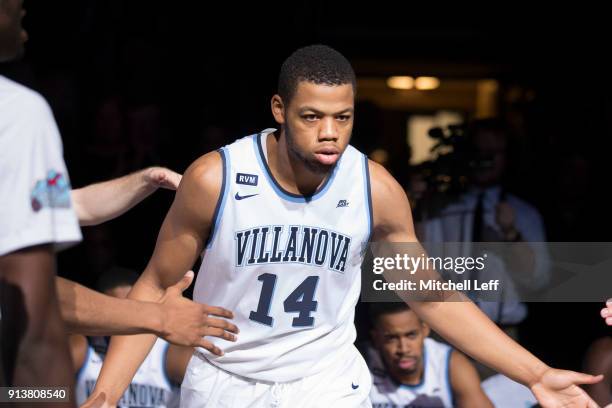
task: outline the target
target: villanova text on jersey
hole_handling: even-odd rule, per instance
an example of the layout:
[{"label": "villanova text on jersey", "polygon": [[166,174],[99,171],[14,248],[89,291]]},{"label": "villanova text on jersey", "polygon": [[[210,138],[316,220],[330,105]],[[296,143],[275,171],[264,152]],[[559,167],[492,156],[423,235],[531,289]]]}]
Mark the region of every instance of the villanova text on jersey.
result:
[{"label": "villanova text on jersey", "polygon": [[299,263],[328,268],[333,271],[344,272],[351,243],[351,238],[340,233],[320,228],[305,226],[292,226],[266,225],[235,232],[236,248],[236,267],[270,263]]}]

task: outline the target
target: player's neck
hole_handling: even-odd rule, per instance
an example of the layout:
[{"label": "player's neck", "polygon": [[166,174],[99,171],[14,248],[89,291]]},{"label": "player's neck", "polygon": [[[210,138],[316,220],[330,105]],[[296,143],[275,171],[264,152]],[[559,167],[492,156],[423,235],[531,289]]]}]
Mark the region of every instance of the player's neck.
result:
[{"label": "player's neck", "polygon": [[415,372],[408,374],[397,373],[397,372],[391,374],[393,378],[397,383],[411,386],[418,385],[422,382],[423,378],[423,365],[421,364]]},{"label": "player's neck", "polygon": [[313,194],[324,182],[329,174],[323,174],[315,173],[310,170],[299,160],[292,158],[289,153],[284,135],[278,138],[272,134],[268,134],[266,145],[268,165],[276,180],[286,190],[294,194],[307,195]]}]

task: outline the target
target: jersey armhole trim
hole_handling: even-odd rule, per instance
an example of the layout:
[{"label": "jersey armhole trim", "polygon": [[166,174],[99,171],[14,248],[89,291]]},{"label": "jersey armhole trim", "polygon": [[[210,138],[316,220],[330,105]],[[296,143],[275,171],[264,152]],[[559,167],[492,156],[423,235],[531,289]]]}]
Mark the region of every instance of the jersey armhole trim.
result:
[{"label": "jersey armhole trim", "polygon": [[446,382],[448,395],[450,396],[451,402],[451,406],[455,406],[455,400],[452,389],[451,382],[450,372],[451,368],[451,357],[453,352],[453,348],[449,347],[446,360]]},{"label": "jersey armhole trim", "polygon": [[339,169],[346,151],[341,155],[339,160],[323,182],[323,185],[316,191],[309,195],[303,195],[291,193],[283,188],[274,177],[266,159],[266,155],[263,150],[262,141],[261,141],[263,137],[267,137],[268,134],[260,133],[252,136],[253,139],[255,155],[260,166],[261,170],[274,192],[281,198],[288,201],[296,203],[308,203],[316,200],[324,196],[332,184]]},{"label": "jersey armhole trim", "polygon": [[373,212],[372,205],[371,188],[369,168],[367,155],[363,154],[363,166],[364,186],[366,205],[367,210],[368,230],[368,238],[366,242],[369,243],[372,238],[373,228]]},{"label": "jersey armhole trim", "polygon": [[213,220],[207,242],[205,246],[207,250],[212,246],[222,215],[224,206],[229,188],[228,178],[230,170],[230,158],[226,148],[225,147],[217,150],[221,157],[223,170],[222,173],[222,183],[220,193],[213,216]]}]

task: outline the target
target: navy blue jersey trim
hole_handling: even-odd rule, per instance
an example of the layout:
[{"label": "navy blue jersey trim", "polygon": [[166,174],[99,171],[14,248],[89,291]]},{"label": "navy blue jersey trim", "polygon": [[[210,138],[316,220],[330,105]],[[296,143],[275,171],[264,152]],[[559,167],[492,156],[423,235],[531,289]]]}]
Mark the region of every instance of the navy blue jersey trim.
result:
[{"label": "navy blue jersey trim", "polygon": [[258,134],[253,137],[257,158],[264,174],[270,183],[274,191],[282,198],[291,202],[304,203],[316,200],[324,195],[331,185],[341,163],[342,156],[321,187],[317,191],[310,195],[301,195],[292,193],[287,191],[277,182],[272,173],[265,158],[261,141],[262,134]]},{"label": "navy blue jersey trim", "polygon": [[451,358],[453,350],[454,349],[450,348],[449,349],[446,360],[446,372],[447,392],[451,399],[451,406],[455,406],[454,396],[452,390],[450,374],[451,366]]},{"label": "navy blue jersey trim", "polygon": [[364,154],[364,168],[365,190],[366,198],[367,202],[368,222],[368,238],[366,242],[370,242],[372,238],[374,224],[373,219],[373,213],[372,200],[371,187],[369,167],[368,161],[368,157]]},{"label": "navy blue jersey trim", "polygon": [[223,170],[221,190],[212,219],[213,219],[206,245],[206,249],[211,247],[217,231],[221,218],[225,201],[226,201],[227,193],[229,189],[229,184],[228,180],[230,169],[230,160],[229,155],[225,148],[217,149],[221,157]]}]

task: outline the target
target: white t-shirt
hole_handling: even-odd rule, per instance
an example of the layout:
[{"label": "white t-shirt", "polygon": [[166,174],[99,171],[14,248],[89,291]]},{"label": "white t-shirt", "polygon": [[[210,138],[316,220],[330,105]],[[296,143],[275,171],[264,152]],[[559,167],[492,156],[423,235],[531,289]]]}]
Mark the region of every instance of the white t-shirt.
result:
[{"label": "white t-shirt", "polygon": [[41,244],[52,243],[57,249],[81,241],[81,234],[77,218],[70,199],[70,184],[63,156],[63,149],[61,139],[51,111],[45,100],[39,94],[0,75],[0,256],[27,247]]}]

